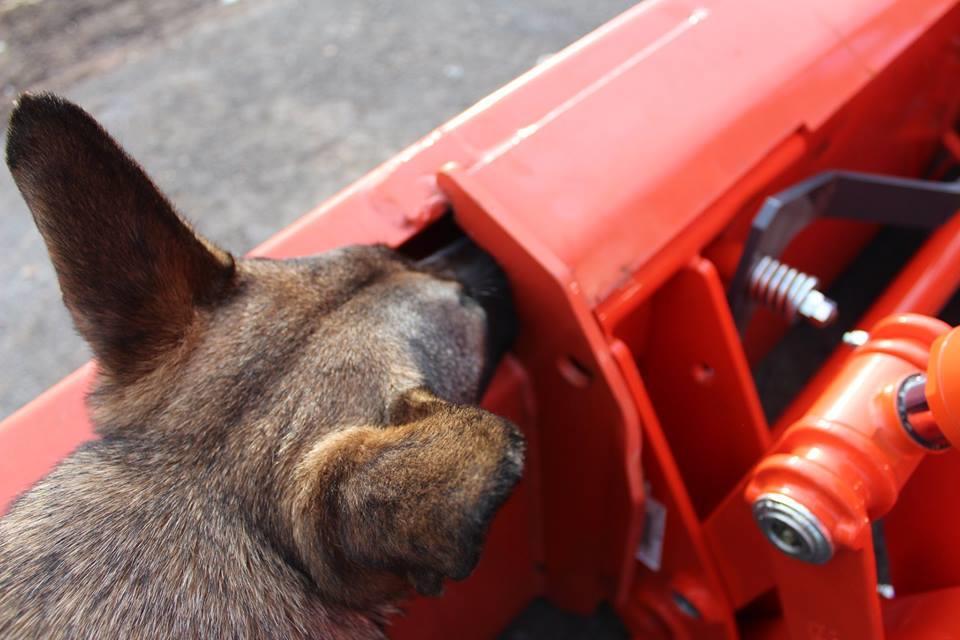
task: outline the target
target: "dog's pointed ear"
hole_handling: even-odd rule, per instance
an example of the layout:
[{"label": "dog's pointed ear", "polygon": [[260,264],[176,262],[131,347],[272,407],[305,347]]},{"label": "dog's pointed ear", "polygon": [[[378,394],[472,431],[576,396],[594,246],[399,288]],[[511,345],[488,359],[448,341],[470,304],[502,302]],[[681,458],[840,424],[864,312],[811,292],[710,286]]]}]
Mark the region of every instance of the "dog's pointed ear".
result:
[{"label": "dog's pointed ear", "polygon": [[105,373],[120,378],[138,375],[152,366],[157,356],[181,340],[198,307],[215,301],[233,277],[233,257],[197,236],[181,219],[144,172],[96,122],[79,107],[54,95],[21,95],[11,116],[6,149],[7,163],[45,241],[58,277],[63,297],[80,334],[89,342]]},{"label": "dog's pointed ear", "polygon": [[[309,502],[301,502],[300,524],[315,531],[318,520],[325,526],[318,527],[334,538],[316,541],[322,548],[339,550],[340,556],[333,561],[334,566],[354,566],[362,573],[384,571],[403,578],[423,595],[439,595],[444,578],[464,579],[476,565],[490,520],[523,474],[524,438],[511,422],[478,408],[447,403],[422,388],[405,393],[392,407],[390,426],[347,429],[311,453],[313,460],[300,470],[309,469],[317,490],[310,492]],[[302,528],[298,536],[302,541],[312,533]]]}]

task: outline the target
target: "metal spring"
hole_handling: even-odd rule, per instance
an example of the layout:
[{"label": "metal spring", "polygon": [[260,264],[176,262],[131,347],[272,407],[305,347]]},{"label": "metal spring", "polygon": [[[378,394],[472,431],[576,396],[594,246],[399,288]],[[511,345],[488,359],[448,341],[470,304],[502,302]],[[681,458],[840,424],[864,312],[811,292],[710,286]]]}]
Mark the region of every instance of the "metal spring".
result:
[{"label": "metal spring", "polygon": [[791,321],[796,317],[798,310],[811,291],[817,288],[819,282],[817,278],[784,264],[766,255],[751,270],[749,281],[749,293],[752,298]]}]

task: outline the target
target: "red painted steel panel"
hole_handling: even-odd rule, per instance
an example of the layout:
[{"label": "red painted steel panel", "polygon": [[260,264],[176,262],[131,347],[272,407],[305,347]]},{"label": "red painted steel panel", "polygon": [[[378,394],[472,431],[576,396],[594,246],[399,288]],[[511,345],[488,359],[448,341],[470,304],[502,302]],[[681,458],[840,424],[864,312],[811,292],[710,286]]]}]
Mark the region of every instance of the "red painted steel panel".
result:
[{"label": "red painted steel panel", "polygon": [[[697,632],[735,638],[733,611],[778,586],[784,616],[746,627],[757,637],[881,638],[879,610],[867,550],[840,556],[830,568],[795,568],[785,559],[767,557],[735,476],[766,445],[744,358],[762,355],[786,329],[769,318],[754,325],[741,345],[724,310],[720,287],[735,265],[749,220],[764,196],[818,170],[841,167],[919,176],[960,111],[959,9],[956,0],[814,0],[809,2],[646,0],[452,120],[255,250],[254,254],[285,258],[361,241],[400,245],[441,215],[450,201],[460,224],[503,262],[513,281],[525,326],[514,360],[504,366],[488,406],[516,417],[535,447],[525,483],[497,519],[477,574],[436,601],[417,601],[395,631],[398,637],[488,636],[538,592],[581,611],[608,597],[639,630],[651,610],[678,634]],[[682,282],[700,313],[713,315],[692,349],[676,349],[685,362],[705,349],[720,360],[718,389],[741,396],[726,419],[737,422],[736,459],[720,465],[725,496],[691,480],[717,443],[683,452],[683,441],[697,435],[683,425],[682,403],[655,379],[658,368],[670,366],[670,349],[647,343],[672,325],[668,317],[683,310]],[[93,371],[88,365],[0,424],[0,509],[91,433],[82,398]],[[943,464],[924,462],[890,515],[892,568],[914,594],[957,583],[960,577],[950,517],[924,506],[925,500],[949,498],[957,471]],[[902,309],[911,300],[938,304],[955,286],[943,283],[956,259],[954,236],[940,233],[876,308]],[[790,261],[829,280],[843,269],[872,231],[855,224],[815,225],[786,252]],[[642,459],[654,491],[669,507],[664,569],[654,575],[638,567],[632,553],[641,534]],[[946,625],[953,593],[941,592],[934,599],[885,608],[891,631],[916,630],[918,610]],[[700,609],[702,627],[679,621],[670,593],[681,593]],[[801,399],[808,407],[834,379],[827,373],[813,381]],[[674,330],[697,333],[699,319],[693,314]],[[945,558],[927,580],[913,571]],[[935,528],[929,537],[911,536],[911,527]],[[704,403],[711,394],[690,392]],[[691,411],[703,422],[705,407]]]}]

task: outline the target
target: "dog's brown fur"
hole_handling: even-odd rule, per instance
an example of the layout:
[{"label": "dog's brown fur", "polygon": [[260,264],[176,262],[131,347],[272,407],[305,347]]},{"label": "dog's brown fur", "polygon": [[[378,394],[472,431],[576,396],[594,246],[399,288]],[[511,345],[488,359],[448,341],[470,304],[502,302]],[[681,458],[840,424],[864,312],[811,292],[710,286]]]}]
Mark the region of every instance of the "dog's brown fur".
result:
[{"label": "dog's brown fur", "polygon": [[61,98],[22,96],[10,121],[7,162],[47,244],[67,306],[99,362],[99,381],[89,403],[100,439],[84,445],[17,501],[0,523],[0,637],[380,638],[392,605],[412,587],[424,594],[438,594],[444,578],[463,579],[474,567],[489,520],[520,476],[524,443],[511,423],[470,405],[479,393],[489,337],[484,312],[454,279],[412,263],[384,247],[351,247],[307,259],[281,261],[236,259],[192,233],[142,171],[86,113]]}]

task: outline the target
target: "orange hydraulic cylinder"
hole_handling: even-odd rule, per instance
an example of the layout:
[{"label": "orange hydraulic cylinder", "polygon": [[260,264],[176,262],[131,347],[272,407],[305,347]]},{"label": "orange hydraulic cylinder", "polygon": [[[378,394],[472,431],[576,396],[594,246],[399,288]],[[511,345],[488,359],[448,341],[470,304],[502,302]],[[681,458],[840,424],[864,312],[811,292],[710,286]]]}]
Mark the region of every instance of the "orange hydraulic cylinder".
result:
[{"label": "orange hydraulic cylinder", "polygon": [[[875,323],[892,314],[909,312],[935,315],[951,297],[960,283],[960,213],[934,232],[882,295],[856,324],[859,329],[871,330]],[[776,435],[791,424],[810,407],[815,398],[820,397],[827,384],[832,380],[848,358],[850,348],[842,344],[828,359],[802,391],[778,419],[773,430]]]},{"label": "orange hydraulic cylinder", "polygon": [[[886,319],[875,327],[868,342],[855,351],[844,368],[806,414],[785,431],[773,453],[758,464],[746,489],[746,498],[755,505],[765,496],[774,496],[809,512],[819,524],[831,553],[809,561],[826,562],[835,547],[861,548],[869,531],[870,521],[884,515],[894,504],[901,489],[922,458],[929,450],[913,439],[903,425],[898,410],[897,395],[901,382],[910,375],[923,373],[927,368],[932,344],[951,329],[946,323],[926,316],[904,314]],[[960,370],[960,359],[951,360]]]}]

